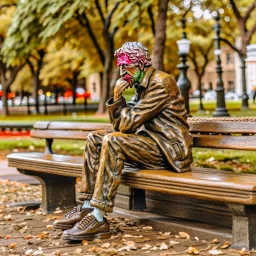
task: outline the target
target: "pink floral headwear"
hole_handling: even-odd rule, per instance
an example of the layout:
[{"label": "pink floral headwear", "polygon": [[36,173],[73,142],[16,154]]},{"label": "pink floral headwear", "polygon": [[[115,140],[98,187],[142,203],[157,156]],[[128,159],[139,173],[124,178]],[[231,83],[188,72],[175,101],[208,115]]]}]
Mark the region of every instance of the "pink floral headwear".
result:
[{"label": "pink floral headwear", "polygon": [[130,65],[132,64],[136,66],[145,67],[151,66],[151,60],[148,49],[141,43],[139,42],[127,42],[120,48],[115,51],[114,55],[117,59],[117,66],[120,66],[124,64],[126,65]]}]

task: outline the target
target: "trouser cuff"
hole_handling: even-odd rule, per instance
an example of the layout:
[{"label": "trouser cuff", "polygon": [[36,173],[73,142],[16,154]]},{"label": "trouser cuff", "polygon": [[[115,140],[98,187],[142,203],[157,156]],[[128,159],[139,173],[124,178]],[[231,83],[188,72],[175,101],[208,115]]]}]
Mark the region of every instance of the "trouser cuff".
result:
[{"label": "trouser cuff", "polygon": [[80,192],[78,196],[78,199],[82,201],[87,200],[91,200],[92,198],[92,194],[91,194]]},{"label": "trouser cuff", "polygon": [[109,213],[113,212],[113,206],[108,204],[108,202],[106,201],[100,201],[95,199],[91,199],[90,204],[90,205],[99,209],[105,212]]}]

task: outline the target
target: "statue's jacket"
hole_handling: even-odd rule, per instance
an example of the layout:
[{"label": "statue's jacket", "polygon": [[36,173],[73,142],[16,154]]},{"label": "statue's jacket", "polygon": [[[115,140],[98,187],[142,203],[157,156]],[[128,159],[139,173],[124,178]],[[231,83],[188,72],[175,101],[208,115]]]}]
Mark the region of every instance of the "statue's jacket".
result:
[{"label": "statue's jacket", "polygon": [[170,166],[170,170],[181,172],[189,171],[192,160],[192,137],[189,131],[189,127],[187,121],[186,122],[187,116],[184,100],[180,93],[175,81],[171,76],[166,73],[157,70],[150,66],[146,71],[142,81],[140,85],[136,86],[136,93],[130,102],[126,103],[126,101],[123,97],[118,101],[114,102],[112,98],[108,100],[107,107],[111,122],[115,130],[123,133],[138,134],[150,137],[156,142]]}]

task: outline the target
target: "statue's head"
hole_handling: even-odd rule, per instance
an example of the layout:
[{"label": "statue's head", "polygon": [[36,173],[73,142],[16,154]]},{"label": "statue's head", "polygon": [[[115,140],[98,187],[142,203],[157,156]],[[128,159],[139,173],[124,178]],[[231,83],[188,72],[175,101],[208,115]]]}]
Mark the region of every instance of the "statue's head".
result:
[{"label": "statue's head", "polygon": [[120,48],[116,50],[114,55],[117,59],[117,66],[119,66],[120,70],[120,76],[125,80],[129,82],[129,83],[133,83],[134,77],[142,77],[141,75],[147,67],[151,66],[151,60],[150,55],[148,50],[142,43],[138,42],[127,42]]}]

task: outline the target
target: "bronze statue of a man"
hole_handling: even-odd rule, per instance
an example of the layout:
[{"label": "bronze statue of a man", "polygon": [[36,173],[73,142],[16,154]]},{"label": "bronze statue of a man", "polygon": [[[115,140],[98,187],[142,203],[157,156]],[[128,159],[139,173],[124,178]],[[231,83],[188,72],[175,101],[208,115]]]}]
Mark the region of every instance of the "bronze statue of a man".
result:
[{"label": "bronze statue of a man", "polygon": [[[54,228],[66,229],[62,237],[69,240],[78,240],[98,238],[108,238],[110,234],[109,224],[104,217],[105,212],[113,212],[114,200],[118,186],[121,181],[122,171],[126,163],[138,168],[159,170],[160,169],[169,169],[170,171],[183,172],[190,170],[190,165],[192,161],[192,138],[186,120],[186,113],[184,101],[173,78],[169,75],[152,67],[148,49],[139,42],[127,42],[114,53],[120,70],[120,78],[116,83],[113,98],[108,100],[107,107],[112,125],[116,132],[103,130],[90,133],[87,138],[84,155],[84,164],[80,195],[80,200],[84,200],[84,205],[76,207],[67,214],[63,219],[55,221]],[[122,94],[128,87],[135,87],[136,91],[132,99],[127,104]]]}]

